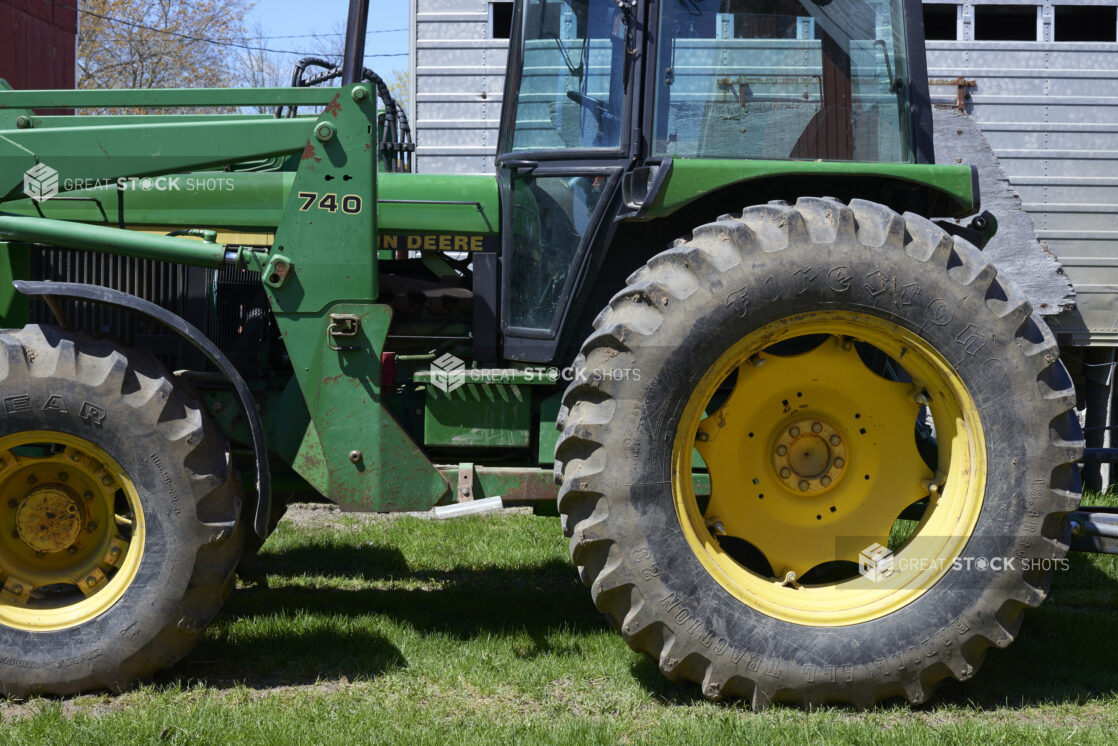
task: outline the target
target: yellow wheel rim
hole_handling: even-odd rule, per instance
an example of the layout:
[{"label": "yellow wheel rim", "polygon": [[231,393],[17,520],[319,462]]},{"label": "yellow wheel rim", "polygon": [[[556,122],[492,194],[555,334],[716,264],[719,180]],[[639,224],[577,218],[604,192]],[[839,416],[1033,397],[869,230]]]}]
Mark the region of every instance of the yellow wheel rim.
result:
[{"label": "yellow wheel rim", "polygon": [[102,449],[83,438],[54,431],[26,431],[0,438],[0,625],[31,631],[50,631],[75,626],[95,618],[116,603],[137,575],[145,539],[144,517],[134,485],[117,462]]},{"label": "yellow wheel rim", "polygon": [[[751,333],[722,355],[701,379],[684,409],[672,451],[673,497],[685,538],[708,572],[738,600],[769,616],[804,625],[835,626],[864,622],[889,614],[917,599],[949,571],[965,547],[981,512],[986,474],[985,444],[977,409],[962,380],[941,355],[916,333],[878,317],[847,311],[821,311],[782,319]],[[929,416],[936,437],[925,440],[923,458],[917,440],[917,420]],[[704,465],[709,472],[710,494],[697,499],[695,485]]]}]

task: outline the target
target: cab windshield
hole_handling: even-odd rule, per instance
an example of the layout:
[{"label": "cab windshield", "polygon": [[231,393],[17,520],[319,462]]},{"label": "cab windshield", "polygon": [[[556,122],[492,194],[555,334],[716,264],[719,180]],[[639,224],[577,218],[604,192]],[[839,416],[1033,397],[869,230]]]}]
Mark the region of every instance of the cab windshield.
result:
[{"label": "cab windshield", "polygon": [[902,0],[665,0],[660,21],[653,149],[653,155],[683,157],[854,160],[876,162],[913,162],[912,121],[907,76]]}]

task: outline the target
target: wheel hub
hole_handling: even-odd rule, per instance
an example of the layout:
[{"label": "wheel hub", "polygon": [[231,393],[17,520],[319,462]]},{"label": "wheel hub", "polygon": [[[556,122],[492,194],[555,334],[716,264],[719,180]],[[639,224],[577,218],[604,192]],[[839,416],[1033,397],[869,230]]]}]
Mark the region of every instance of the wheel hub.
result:
[{"label": "wheel hub", "polygon": [[60,552],[73,545],[80,534],[85,521],[80,500],[66,486],[50,483],[32,491],[19,504],[16,515],[16,530],[20,539],[34,551],[48,554]]},{"label": "wheel hub", "polygon": [[777,476],[783,484],[791,490],[808,495],[815,495],[830,489],[843,475],[847,457],[845,442],[837,429],[824,419],[809,417],[792,421],[779,432],[772,446],[772,463]]}]

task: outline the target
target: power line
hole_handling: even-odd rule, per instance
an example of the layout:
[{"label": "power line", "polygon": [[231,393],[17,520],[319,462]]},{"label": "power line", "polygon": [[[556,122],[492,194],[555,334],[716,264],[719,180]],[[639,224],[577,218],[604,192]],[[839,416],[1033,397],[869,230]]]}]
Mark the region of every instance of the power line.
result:
[{"label": "power line", "polygon": [[[334,32],[332,33],[291,35],[273,36],[243,37],[247,39],[259,40],[264,39],[312,38],[319,38],[345,36],[345,32]],[[410,28],[399,28],[397,29],[388,29],[370,30],[366,32],[366,35],[386,33],[397,33],[410,31]]]},{"label": "power line", "polygon": [[[161,29],[142,24],[104,15],[62,2],[49,0],[41,0],[45,3],[63,7],[108,22],[145,30],[196,42],[241,49],[248,51],[256,51],[303,56],[316,54],[316,52],[276,49],[265,47],[247,45],[233,41],[213,39],[195,36],[165,29]],[[408,56],[408,53],[381,53],[379,54],[366,54],[365,58],[378,57],[393,57]],[[285,38],[283,37],[257,37],[261,38]],[[335,34],[324,34],[323,36],[332,36]],[[397,30],[384,30],[385,33]],[[371,33],[380,33],[380,31],[368,32]],[[298,38],[296,35],[288,38]]]}]

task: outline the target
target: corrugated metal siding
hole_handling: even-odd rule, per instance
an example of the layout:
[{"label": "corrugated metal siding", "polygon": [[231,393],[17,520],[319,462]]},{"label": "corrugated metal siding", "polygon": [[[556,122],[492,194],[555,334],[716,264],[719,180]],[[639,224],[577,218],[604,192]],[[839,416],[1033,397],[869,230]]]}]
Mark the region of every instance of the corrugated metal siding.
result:
[{"label": "corrugated metal siding", "polygon": [[0,76],[16,89],[72,89],[75,85],[75,68],[77,13],[74,0],[68,0],[64,5],[54,0],[0,0]]},{"label": "corrugated metal siding", "polygon": [[430,173],[492,173],[497,131],[500,118],[508,45],[508,39],[491,39],[490,4],[487,0],[413,0],[414,36],[414,114],[416,150],[416,171]]},{"label": "corrugated metal siding", "polygon": [[[957,32],[961,41],[927,41],[929,77],[934,80],[961,77],[974,81],[968,109],[983,131],[1036,226],[1038,235],[1058,255],[1077,291],[1080,319],[1074,315],[1060,320],[1067,341],[1077,344],[1118,344],[1118,43],[1029,41],[1013,42],[974,41],[973,2],[962,3]],[[1037,39],[1052,39],[1053,3],[1024,2],[1039,7]],[[932,88],[933,100],[955,101],[956,88],[945,86]],[[1115,5],[1115,0],[1096,0],[1092,2],[1062,2],[1058,5]]]}]

